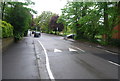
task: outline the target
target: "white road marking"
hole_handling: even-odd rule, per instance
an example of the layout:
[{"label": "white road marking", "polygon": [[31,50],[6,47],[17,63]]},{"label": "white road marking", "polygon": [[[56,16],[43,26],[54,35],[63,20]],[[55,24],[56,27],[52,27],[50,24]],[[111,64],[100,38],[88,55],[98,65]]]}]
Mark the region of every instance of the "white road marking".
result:
[{"label": "white road marking", "polygon": [[106,52],[117,55],[117,53],[114,53],[107,50],[105,50]]},{"label": "white road marking", "polygon": [[98,45],[97,47],[103,47],[99,45]]},{"label": "white road marking", "polygon": [[75,48],[83,52],[85,52],[85,51],[77,47],[73,46]]},{"label": "white road marking", "polygon": [[69,51],[77,51],[77,50],[70,48],[69,47]]},{"label": "white road marking", "polygon": [[107,61],[110,63],[115,65],[120,66],[120,65],[111,61]]},{"label": "white road marking", "polygon": [[54,52],[62,52],[62,51],[58,49],[54,49]]},{"label": "white road marking", "polygon": [[91,45],[88,47],[93,47]]},{"label": "white road marking", "polygon": [[49,60],[47,52],[45,48],[39,40],[38,41],[39,43],[42,47],[44,51],[46,59],[46,68],[48,72],[48,74],[51,80],[54,81],[56,81],[53,79],[55,79],[50,68]]}]

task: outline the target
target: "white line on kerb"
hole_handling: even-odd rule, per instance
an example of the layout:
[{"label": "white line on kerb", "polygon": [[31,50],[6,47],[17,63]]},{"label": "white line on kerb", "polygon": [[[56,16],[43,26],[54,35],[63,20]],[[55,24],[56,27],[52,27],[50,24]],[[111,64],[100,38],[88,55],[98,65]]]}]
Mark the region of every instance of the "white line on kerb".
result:
[{"label": "white line on kerb", "polygon": [[105,50],[106,52],[117,55],[117,53],[114,53],[107,50]]},{"label": "white line on kerb", "polygon": [[85,51],[77,47],[73,46],[75,48],[83,52],[85,52]]},{"label": "white line on kerb", "polygon": [[42,47],[45,53],[46,61],[46,66],[48,73],[48,74],[50,78],[50,79],[56,81],[53,79],[55,79],[50,68],[49,60],[48,55],[46,50],[40,41],[38,39],[38,41]]},{"label": "white line on kerb", "polygon": [[110,63],[115,65],[120,66],[120,65],[111,61],[107,61]]}]

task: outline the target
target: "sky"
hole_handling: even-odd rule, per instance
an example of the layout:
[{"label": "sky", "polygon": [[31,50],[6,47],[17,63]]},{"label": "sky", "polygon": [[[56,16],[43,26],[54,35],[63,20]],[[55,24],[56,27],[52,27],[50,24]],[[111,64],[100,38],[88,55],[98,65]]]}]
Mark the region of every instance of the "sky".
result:
[{"label": "sky", "polygon": [[[35,2],[35,5],[28,6],[36,11],[37,11],[37,14],[36,15],[34,14],[34,17],[39,16],[43,11],[50,11],[59,15],[62,13],[61,10],[62,8],[64,8],[65,5],[66,5],[67,1],[72,1],[72,0],[30,0],[31,1]],[[89,0],[76,0],[76,1],[89,1]],[[24,1],[24,0],[19,0],[19,1]],[[94,1],[94,0],[90,0],[90,1]],[[16,0],[15,0],[16,1]],[[29,1],[29,0],[28,0]],[[101,1],[102,1],[102,0]]]},{"label": "sky", "polygon": [[63,9],[67,2],[67,0],[31,0],[36,3],[35,4],[35,5],[30,6],[31,8],[37,11],[37,15],[34,15],[34,17],[38,16],[44,11],[51,11],[52,12],[60,15],[62,12],[61,11],[62,7]]}]

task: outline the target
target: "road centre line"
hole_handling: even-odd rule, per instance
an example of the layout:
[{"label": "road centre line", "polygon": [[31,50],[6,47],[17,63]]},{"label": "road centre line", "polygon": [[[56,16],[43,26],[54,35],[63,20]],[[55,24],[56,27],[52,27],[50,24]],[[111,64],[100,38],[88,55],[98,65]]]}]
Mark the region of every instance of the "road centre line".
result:
[{"label": "road centre line", "polygon": [[44,51],[46,59],[46,68],[48,72],[48,74],[51,80],[54,81],[56,81],[53,79],[55,79],[50,68],[49,60],[47,52],[45,48],[42,43],[38,40],[39,43],[42,47]]},{"label": "road centre line", "polygon": [[107,61],[110,63],[115,65],[120,66],[120,65],[111,61]]},{"label": "road centre line", "polygon": [[83,52],[85,52],[85,51],[77,47],[73,46],[71,46]]}]

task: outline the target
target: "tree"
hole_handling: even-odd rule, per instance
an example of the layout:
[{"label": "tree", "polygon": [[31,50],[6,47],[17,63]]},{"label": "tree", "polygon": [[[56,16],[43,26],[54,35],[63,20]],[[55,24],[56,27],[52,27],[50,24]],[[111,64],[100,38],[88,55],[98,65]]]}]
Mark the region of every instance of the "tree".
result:
[{"label": "tree", "polygon": [[63,24],[61,23],[57,23],[57,19],[60,17],[57,15],[55,15],[51,17],[50,24],[50,29],[51,29],[56,32],[54,33],[57,34],[57,30],[59,32],[63,30],[64,28]]},{"label": "tree", "polygon": [[5,14],[5,21],[9,22],[14,28],[13,31],[15,39],[15,40],[19,40],[20,39],[26,34],[28,29],[29,29],[32,19],[32,14],[29,12],[34,11],[32,9],[25,7],[24,6],[24,5],[28,5],[29,3],[14,2],[9,2],[8,1],[9,5],[6,9]]},{"label": "tree", "polygon": [[2,17],[1,18],[3,21],[4,17],[4,12],[6,4],[6,2],[1,2],[0,4],[1,4],[0,8],[1,6],[1,11],[2,15],[1,13]]},{"label": "tree", "polygon": [[41,15],[34,19],[34,21],[37,26],[37,28],[38,26],[40,30],[41,28],[41,31],[48,33],[50,33],[51,29],[50,31],[49,23],[51,18],[54,14],[52,12],[48,11],[43,11]]},{"label": "tree", "polygon": [[[87,18],[91,16],[89,14],[90,10],[89,7],[93,6],[93,3],[89,3],[77,2],[71,2],[67,3],[66,7],[63,9],[61,10],[63,10],[62,13],[63,11],[62,20],[65,20],[66,23],[63,24],[68,24],[65,26],[71,27],[71,28],[74,32],[76,35],[76,37],[77,39],[83,37],[84,36],[86,31],[88,27],[85,27],[86,21],[87,23]],[[84,17],[84,22],[81,22],[81,19],[82,21]],[[88,15],[90,16],[87,16]]]},{"label": "tree", "polygon": [[98,3],[99,9],[100,7],[101,12],[104,12],[102,14],[103,20],[104,18],[103,23],[103,30],[101,32],[104,37],[104,41],[107,43],[111,41],[113,33],[115,33],[115,31],[113,31],[113,28],[117,25],[118,25],[119,18],[118,17],[118,7],[116,6],[117,4],[117,2],[105,2],[103,3]]},{"label": "tree", "polygon": [[62,14],[60,18],[59,17],[59,22],[62,22],[66,27],[66,29],[68,29],[67,27],[71,28],[71,29],[76,35],[76,39],[84,38],[85,39],[92,40],[96,40],[96,37],[100,35],[101,35],[101,36],[105,34],[107,38],[106,37],[106,41],[110,40],[112,37],[113,31],[114,33],[113,28],[118,24],[117,22],[119,21],[118,16],[118,12],[116,11],[120,11],[117,9],[119,9],[118,6],[116,7],[119,3],[115,2],[68,2],[65,7],[66,8],[62,9]]},{"label": "tree", "polygon": [[64,14],[63,14],[57,19],[57,23],[62,23],[64,26],[64,35],[67,35],[67,29],[68,31],[67,26],[66,20],[67,20]]}]

